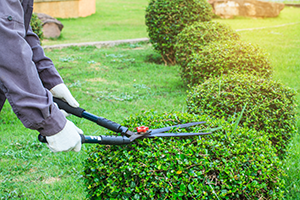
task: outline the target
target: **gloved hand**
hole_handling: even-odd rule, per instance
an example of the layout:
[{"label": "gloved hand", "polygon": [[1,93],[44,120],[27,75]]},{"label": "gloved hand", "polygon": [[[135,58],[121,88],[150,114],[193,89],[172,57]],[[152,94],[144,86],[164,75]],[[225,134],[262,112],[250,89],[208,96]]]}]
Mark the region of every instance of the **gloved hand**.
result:
[{"label": "gloved hand", "polygon": [[72,95],[69,90],[64,83],[61,83],[52,88],[50,91],[54,97],[61,99],[65,101],[71,106],[77,108],[75,107],[79,107],[79,104]]},{"label": "gloved hand", "polygon": [[79,152],[81,149],[81,138],[79,134],[83,134],[83,131],[74,125],[71,121],[67,120],[67,122],[65,126],[61,131],[54,135],[50,136],[46,136],[47,144],[48,148],[53,152],[65,152],[72,151]]}]

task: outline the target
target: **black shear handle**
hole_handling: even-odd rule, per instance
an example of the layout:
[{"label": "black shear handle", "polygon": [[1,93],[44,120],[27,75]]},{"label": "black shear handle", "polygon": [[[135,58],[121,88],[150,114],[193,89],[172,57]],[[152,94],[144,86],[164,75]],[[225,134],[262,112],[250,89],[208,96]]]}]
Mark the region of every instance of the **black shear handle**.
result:
[{"label": "black shear handle", "polygon": [[[81,138],[81,143],[95,143],[99,144],[114,145],[128,144],[131,142],[130,139],[124,136],[100,136],[87,136],[80,134]],[[46,137],[39,134],[38,138],[40,142],[45,143],[47,143]]]},{"label": "black shear handle", "polygon": [[87,119],[96,123],[99,125],[115,132],[125,134],[128,130],[128,128],[124,127],[117,123],[109,120],[105,118],[97,116],[87,112],[82,108],[78,107],[79,108],[75,108],[71,106],[67,103],[62,100],[57,98],[53,98],[53,101],[57,104],[59,108],[64,110],[68,113],[72,114],[78,117]]}]

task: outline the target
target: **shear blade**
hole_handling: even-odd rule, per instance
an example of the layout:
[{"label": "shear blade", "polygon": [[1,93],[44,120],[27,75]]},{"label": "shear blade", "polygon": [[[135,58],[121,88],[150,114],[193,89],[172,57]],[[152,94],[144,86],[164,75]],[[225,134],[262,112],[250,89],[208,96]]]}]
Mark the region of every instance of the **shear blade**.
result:
[{"label": "shear blade", "polygon": [[144,136],[144,138],[162,137],[186,137],[191,136],[206,135],[211,134],[211,132],[207,132],[205,133],[154,133],[156,134],[151,133],[148,135]]},{"label": "shear blade", "polygon": [[168,127],[161,128],[157,129],[151,130],[151,135],[158,133],[160,133],[168,131],[172,129],[173,128],[184,128],[197,125],[200,124],[207,123],[204,121],[200,122],[195,122],[183,124],[176,125]]}]

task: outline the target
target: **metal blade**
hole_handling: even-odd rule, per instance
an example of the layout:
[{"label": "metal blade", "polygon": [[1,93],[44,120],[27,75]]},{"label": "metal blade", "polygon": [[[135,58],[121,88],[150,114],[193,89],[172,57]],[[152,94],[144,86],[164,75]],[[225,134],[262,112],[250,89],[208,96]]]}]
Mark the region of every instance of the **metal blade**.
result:
[{"label": "metal blade", "polygon": [[125,135],[130,136],[135,135],[135,133],[131,131],[128,130],[125,134]]},{"label": "metal blade", "polygon": [[147,138],[162,137],[186,137],[191,136],[206,135],[213,133],[211,132],[208,132],[204,133],[160,133],[152,134],[152,133],[148,135],[143,136],[143,138]]},{"label": "metal blade", "polygon": [[200,124],[207,123],[204,121],[200,122],[195,122],[183,124],[176,125],[168,127],[167,127],[156,129],[151,130],[151,133],[149,134],[153,135],[153,134],[165,132],[171,130],[173,128],[184,128],[197,125]]}]

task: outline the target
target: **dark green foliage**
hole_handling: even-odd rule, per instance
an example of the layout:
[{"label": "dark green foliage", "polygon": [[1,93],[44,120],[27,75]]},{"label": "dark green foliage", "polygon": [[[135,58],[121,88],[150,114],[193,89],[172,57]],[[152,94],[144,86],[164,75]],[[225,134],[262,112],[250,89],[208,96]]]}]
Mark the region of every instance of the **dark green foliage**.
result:
[{"label": "dark green foliage", "polygon": [[206,0],[174,0],[170,1],[162,0],[151,0],[146,10],[145,22],[146,22],[148,34],[151,42],[156,50],[161,54],[163,59],[166,64],[175,64],[175,56],[174,45],[176,42],[176,37],[183,29],[185,27],[197,21],[210,21],[212,14],[212,9],[210,4],[208,4]]},{"label": "dark green foliage", "polygon": [[229,74],[235,72],[243,73],[248,74],[253,74],[259,76],[270,77],[272,74],[272,68],[268,59],[268,54],[256,45],[238,40],[236,41],[231,41],[213,42],[206,45],[200,52],[187,56],[187,65],[182,67],[181,75],[184,81],[188,84],[193,85],[202,82],[211,77],[215,77],[224,74]]},{"label": "dark green foliage", "polygon": [[212,134],[200,137],[143,139],[126,146],[96,146],[91,150],[85,163],[84,177],[88,193],[90,199],[177,199],[275,199],[282,198],[282,189],[283,183],[280,177],[283,173],[280,160],[276,156],[274,149],[265,135],[247,128],[235,127],[234,123],[223,120],[214,120],[207,117],[184,113],[168,113],[160,114],[150,111],[128,119],[122,124],[133,130],[135,126],[146,125],[152,128],[159,128],[167,126],[195,121],[207,121],[208,124],[182,131],[198,132],[209,127],[223,127]]},{"label": "dark green foliage", "polygon": [[221,117],[230,118],[242,110],[243,106],[246,106],[243,116],[241,120],[241,124],[257,130],[266,132],[269,138],[280,154],[284,152],[290,138],[295,132],[295,92],[277,81],[257,77],[248,75],[232,74],[233,75],[209,79],[200,85],[193,87],[188,94],[187,103],[188,112],[201,115],[205,114],[216,117]]},{"label": "dark green foliage", "polygon": [[41,43],[43,39],[44,39],[42,27],[42,23],[40,19],[39,19],[35,13],[33,13],[31,18],[30,25],[31,26],[34,33],[37,34],[38,38],[39,37],[40,41]]},{"label": "dark green foliage", "polygon": [[240,37],[236,32],[232,30],[230,26],[218,22],[209,21],[205,22],[196,22],[193,24],[184,28],[181,33],[177,34],[177,42],[175,45],[176,58],[176,62],[184,68],[187,64],[186,61],[189,56],[200,51],[204,46],[211,42],[229,40],[238,40]]}]

